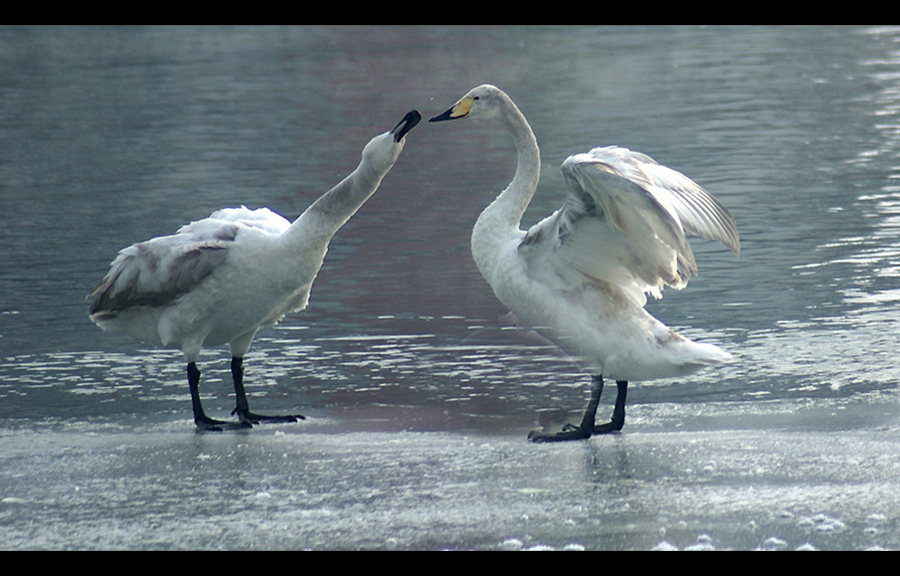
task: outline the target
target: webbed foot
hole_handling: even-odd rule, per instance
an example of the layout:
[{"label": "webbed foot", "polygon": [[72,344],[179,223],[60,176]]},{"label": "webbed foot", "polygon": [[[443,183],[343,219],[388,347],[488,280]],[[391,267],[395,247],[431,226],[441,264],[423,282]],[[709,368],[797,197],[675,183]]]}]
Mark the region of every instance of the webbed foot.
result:
[{"label": "webbed foot", "polygon": [[592,434],[590,429],[567,424],[562,431],[555,433],[546,433],[535,430],[531,431],[528,436],[528,440],[535,443],[556,442],[573,441],[586,439],[590,438]]},{"label": "webbed foot", "polygon": [[256,425],[262,422],[279,423],[289,423],[296,422],[300,420],[305,420],[305,416],[301,415],[263,415],[254,413],[244,409],[236,408],[232,411],[232,415],[237,414],[240,422],[244,423],[248,426]]},{"label": "webbed foot", "polygon": [[236,422],[230,422],[213,419],[205,416],[194,418],[198,431],[221,432],[227,430],[247,429],[252,427],[251,423],[242,421]]}]

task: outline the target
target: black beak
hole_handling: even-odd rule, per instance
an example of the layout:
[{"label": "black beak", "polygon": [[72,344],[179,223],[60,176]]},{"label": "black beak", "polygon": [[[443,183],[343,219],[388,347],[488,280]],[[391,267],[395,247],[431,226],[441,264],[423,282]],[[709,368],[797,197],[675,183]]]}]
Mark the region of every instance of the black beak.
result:
[{"label": "black beak", "polygon": [[452,115],[453,109],[452,107],[443,113],[433,117],[428,122],[437,122],[455,119]]},{"label": "black beak", "polygon": [[391,134],[393,134],[395,142],[400,142],[405,135],[414,127],[418,124],[421,119],[420,113],[416,110],[409,111],[398,125],[391,130]]}]

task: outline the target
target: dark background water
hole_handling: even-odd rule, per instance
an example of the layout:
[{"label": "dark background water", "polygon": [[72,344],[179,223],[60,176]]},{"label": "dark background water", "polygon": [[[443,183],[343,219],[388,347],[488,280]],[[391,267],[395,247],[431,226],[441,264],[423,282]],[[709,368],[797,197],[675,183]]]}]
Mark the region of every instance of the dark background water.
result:
[{"label": "dark background water", "polygon": [[[658,546],[859,548],[900,546],[897,376],[900,258],[900,146],[900,29],[877,27],[8,27],[0,28],[0,470],[0,548],[486,548],[530,546],[641,549]],[[355,166],[363,145],[416,107],[426,118],[443,111],[473,85],[494,82],[514,98],[535,130],[543,155],[542,185],[523,222],[527,226],[560,206],[565,186],[557,168],[567,155],[610,143],[637,149],[695,179],[731,209],[741,234],[740,258],[710,242],[693,242],[701,276],[647,307],[686,335],[715,342],[735,355],[735,362],[690,378],[634,386],[624,434],[563,447],[536,447],[523,441],[540,414],[578,413],[586,397],[586,378],[553,350],[508,327],[501,308],[471,262],[468,234],[478,214],[511,177],[516,158],[510,136],[494,125],[468,122],[418,126],[380,190],[335,237],[307,310],[260,334],[247,360],[248,391],[255,410],[304,412],[307,422],[215,437],[194,434],[181,356],[102,332],[87,320],[86,297],[120,248],[175,229],[226,205],[268,206],[292,219]],[[201,357],[207,410],[223,416],[233,405],[225,350],[209,350]]]}]

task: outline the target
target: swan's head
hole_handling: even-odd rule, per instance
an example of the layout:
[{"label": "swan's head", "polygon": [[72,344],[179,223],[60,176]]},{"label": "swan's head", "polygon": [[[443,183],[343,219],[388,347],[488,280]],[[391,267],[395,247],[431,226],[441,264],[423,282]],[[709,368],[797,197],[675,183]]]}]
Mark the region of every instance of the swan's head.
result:
[{"label": "swan's head", "polygon": [[505,105],[511,102],[506,94],[498,88],[489,84],[485,84],[472,89],[445,112],[430,119],[430,122],[437,122],[468,117],[473,118],[499,118]]},{"label": "swan's head", "polygon": [[372,139],[363,149],[362,156],[365,162],[382,167],[390,168],[397,159],[405,143],[405,135],[417,125],[421,119],[420,112],[413,110],[406,114],[402,120],[391,130]]}]

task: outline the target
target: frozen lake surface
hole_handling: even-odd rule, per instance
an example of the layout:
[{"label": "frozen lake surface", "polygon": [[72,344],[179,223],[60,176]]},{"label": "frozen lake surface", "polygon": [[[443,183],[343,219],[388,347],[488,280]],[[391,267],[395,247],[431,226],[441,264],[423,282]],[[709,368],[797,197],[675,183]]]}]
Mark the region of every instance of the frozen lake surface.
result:
[{"label": "frozen lake surface", "polygon": [[[0,549],[579,550],[900,550],[900,414],[897,361],[900,290],[900,29],[875,27],[574,27],[0,28],[0,243]],[[624,432],[568,445],[526,443],[528,430],[577,418],[588,396],[588,377],[533,334],[514,329],[471,261],[468,236],[477,215],[512,176],[516,156],[509,136],[489,124],[419,125],[379,191],[335,238],[306,310],[261,333],[245,362],[247,391],[254,411],[303,413],[308,420],[220,434],[195,433],[181,355],[103,333],[87,320],[86,296],[122,246],[172,231],[225,205],[266,206],[292,218],[355,166],[362,145],[416,107],[426,118],[443,111],[468,89],[484,81],[499,85],[515,99],[533,126],[543,153],[542,184],[523,224],[529,225],[559,206],[564,185],[557,166],[570,154],[605,144],[627,145],[689,175],[730,208],[742,237],[739,259],[710,242],[692,242],[700,272],[685,290],[647,304],[653,314],[689,337],[714,342],[734,354],[734,362],[693,376],[631,386]],[[206,350],[201,358],[203,403],[212,417],[226,418],[234,404],[226,350]],[[610,412],[614,394],[606,395],[598,418]]]},{"label": "frozen lake surface", "polygon": [[[566,445],[530,445],[523,440],[524,427],[512,433],[486,430],[404,431],[396,427],[418,428],[419,417],[394,409],[376,410],[362,421],[354,409],[319,415],[300,426],[263,427],[246,433],[195,434],[188,418],[153,423],[141,417],[18,424],[4,430],[0,537],[7,549],[134,549],[497,550],[501,549],[646,550],[654,549],[777,550],[813,549],[820,550],[897,549],[900,497],[897,431],[872,420],[894,421],[894,405],[862,401],[828,408],[798,408],[797,402],[773,402],[749,411],[743,405],[637,405],[627,433]],[[826,422],[856,413],[864,415],[868,427],[829,426]],[[344,430],[351,419],[357,431]]]}]

